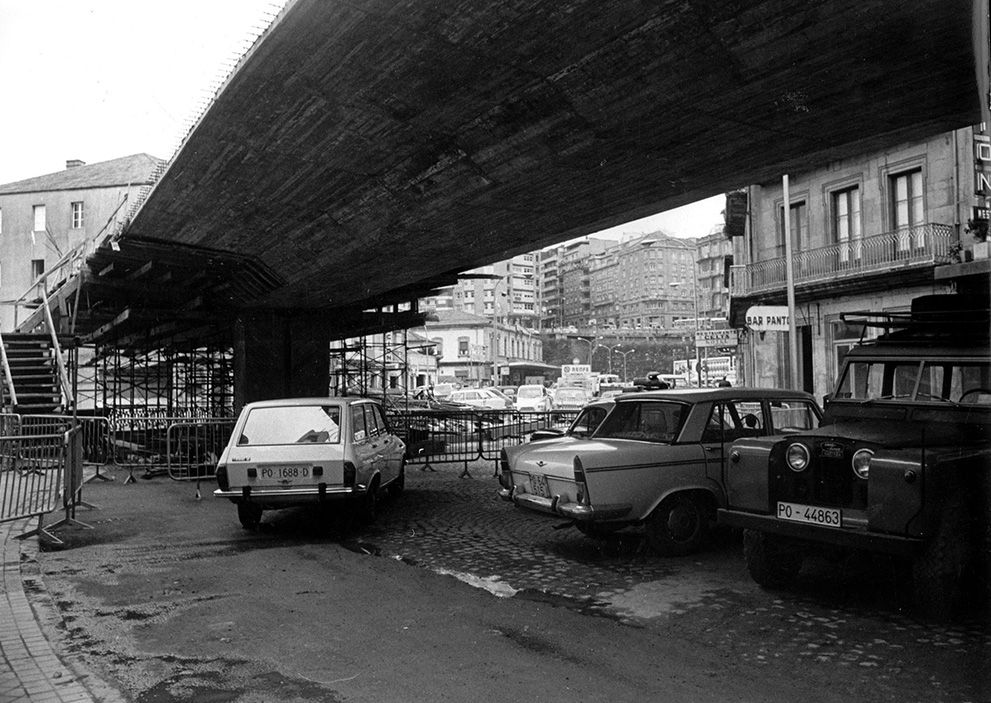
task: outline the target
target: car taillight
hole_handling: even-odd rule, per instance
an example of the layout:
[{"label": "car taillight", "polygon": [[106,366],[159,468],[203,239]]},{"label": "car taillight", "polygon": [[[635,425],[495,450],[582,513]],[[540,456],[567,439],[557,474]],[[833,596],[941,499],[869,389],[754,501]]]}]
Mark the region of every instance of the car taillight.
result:
[{"label": "car taillight", "polygon": [[589,505],[589,501],[588,488],[582,462],[578,456],[575,456],[573,462],[574,480],[577,486],[576,501],[581,504]]},{"label": "car taillight", "polygon": [[345,486],[354,487],[356,483],[356,469],[353,463],[349,461],[345,461],[343,465],[343,482]]},{"label": "car taillight", "polygon": [[499,482],[502,487],[506,489],[512,489],[513,485],[511,472],[505,450],[500,452],[500,469]]},{"label": "car taillight", "polygon": [[229,490],[229,481],[227,469],[226,465],[218,465],[215,474],[219,488],[224,491]]}]

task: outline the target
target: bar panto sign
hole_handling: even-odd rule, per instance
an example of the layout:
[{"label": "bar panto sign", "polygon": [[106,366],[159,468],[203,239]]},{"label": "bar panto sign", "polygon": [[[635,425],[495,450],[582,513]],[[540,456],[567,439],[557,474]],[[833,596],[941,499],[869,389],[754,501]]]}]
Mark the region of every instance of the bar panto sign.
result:
[{"label": "bar panto sign", "polygon": [[746,313],[746,325],[749,329],[757,332],[776,331],[789,331],[789,325],[788,306],[751,306]]}]

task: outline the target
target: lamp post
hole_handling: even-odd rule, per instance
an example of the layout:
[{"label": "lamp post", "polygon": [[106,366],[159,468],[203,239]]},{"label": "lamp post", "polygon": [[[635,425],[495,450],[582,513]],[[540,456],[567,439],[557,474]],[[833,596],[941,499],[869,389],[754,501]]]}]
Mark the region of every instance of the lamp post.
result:
[{"label": "lamp post", "polygon": [[625,384],[628,380],[627,371],[627,356],[635,352],[636,350],[635,348],[630,350],[622,351],[617,348],[615,353],[622,355],[623,361],[623,380]]},{"label": "lamp post", "polygon": [[[695,366],[699,388],[702,384],[701,379],[701,369],[698,339],[700,327],[699,310],[698,306],[696,262],[693,259],[692,266],[692,277],[691,281],[693,305],[694,323],[694,338],[693,343],[696,363]],[[676,281],[669,284],[670,287],[679,287],[684,285],[685,281]],[[689,379],[691,376],[691,368],[689,371]]]},{"label": "lamp post", "polygon": [[594,348],[596,338],[587,336],[577,335],[568,335],[568,338],[578,340],[584,342],[589,345],[588,360],[589,367],[590,365],[591,367],[592,355]]}]

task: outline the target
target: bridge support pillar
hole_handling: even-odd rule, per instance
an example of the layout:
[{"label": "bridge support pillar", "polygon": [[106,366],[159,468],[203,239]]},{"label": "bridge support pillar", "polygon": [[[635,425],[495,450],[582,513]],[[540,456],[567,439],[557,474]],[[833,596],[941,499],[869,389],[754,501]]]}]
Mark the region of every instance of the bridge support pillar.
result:
[{"label": "bridge support pillar", "polygon": [[298,315],[276,312],[242,314],[235,320],[234,349],[234,399],[236,411],[252,401],[291,397],[324,396],[328,395],[330,378],[329,355],[330,330],[326,321],[311,315]]}]

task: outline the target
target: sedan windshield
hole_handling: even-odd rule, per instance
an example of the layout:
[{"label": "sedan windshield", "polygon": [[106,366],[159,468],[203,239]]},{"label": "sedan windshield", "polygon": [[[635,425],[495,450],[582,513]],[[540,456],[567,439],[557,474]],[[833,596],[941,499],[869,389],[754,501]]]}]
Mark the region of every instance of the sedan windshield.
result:
[{"label": "sedan windshield", "polygon": [[636,402],[618,403],[616,408],[606,418],[595,435],[596,438],[627,439],[670,443],[675,439],[687,414],[688,406],[683,404],[669,401],[644,401]]},{"label": "sedan windshield", "polygon": [[260,407],[250,410],[243,429],[238,441],[238,445],[270,445],[308,443],[338,443],[340,439],[340,421],[341,409],[338,405]]},{"label": "sedan windshield", "polygon": [[541,397],[543,394],[543,389],[538,387],[521,387],[518,391],[517,396],[520,398],[532,398]]}]

